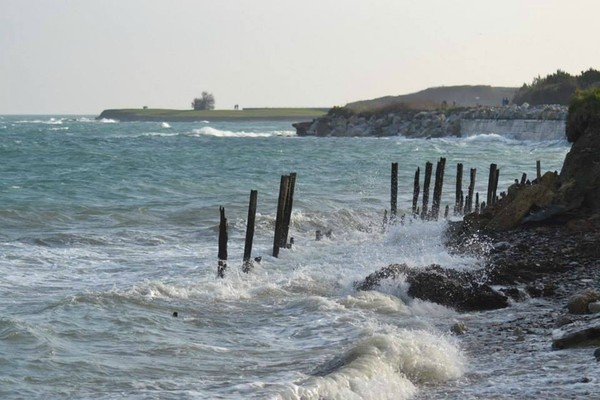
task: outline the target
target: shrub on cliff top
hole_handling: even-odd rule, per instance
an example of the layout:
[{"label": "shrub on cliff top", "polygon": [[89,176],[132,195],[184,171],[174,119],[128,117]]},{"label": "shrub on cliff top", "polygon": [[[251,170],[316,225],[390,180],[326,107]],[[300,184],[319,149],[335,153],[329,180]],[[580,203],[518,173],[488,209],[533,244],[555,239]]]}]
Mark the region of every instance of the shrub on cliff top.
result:
[{"label": "shrub on cliff top", "polygon": [[575,142],[587,129],[593,125],[600,128],[600,89],[591,89],[584,91],[580,91],[576,93],[571,102],[569,107],[566,125],[566,135],[569,142]]}]

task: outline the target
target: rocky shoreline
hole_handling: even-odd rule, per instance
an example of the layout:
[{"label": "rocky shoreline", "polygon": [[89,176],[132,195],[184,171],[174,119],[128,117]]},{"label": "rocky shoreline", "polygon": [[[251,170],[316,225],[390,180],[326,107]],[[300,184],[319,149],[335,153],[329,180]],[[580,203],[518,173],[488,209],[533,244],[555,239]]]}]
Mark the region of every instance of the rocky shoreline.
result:
[{"label": "rocky shoreline", "polygon": [[[462,221],[449,223],[446,246],[452,252],[475,256],[481,261],[477,269],[460,271],[437,265],[425,266],[390,265],[374,272],[356,285],[357,290],[373,290],[384,280],[400,280],[409,284],[408,294],[413,297],[444,305],[461,312],[461,320],[452,329],[453,334],[464,335],[467,348],[493,357],[499,354],[509,355],[515,352],[514,345],[506,346],[508,342],[520,342],[522,356],[535,351],[586,349],[590,362],[600,361],[600,338],[600,189],[600,91],[582,95],[571,104],[566,124],[566,137],[574,145],[566,156],[561,172],[548,172],[530,185],[516,183],[507,190],[507,194],[479,213],[468,214]],[[499,318],[499,324],[482,325],[476,322],[475,312],[495,313],[502,309],[513,319]],[[575,384],[591,382],[587,375],[574,380]]]},{"label": "rocky shoreline", "polygon": [[563,124],[567,115],[567,107],[556,105],[530,106],[526,104],[520,106],[458,108],[432,111],[400,110],[369,113],[356,113],[345,109],[339,110],[333,109],[325,116],[308,121],[293,124],[299,136],[354,136],[363,137],[374,136],[378,137],[393,136],[402,136],[416,138],[429,138],[451,136],[462,136],[467,121],[558,121],[557,129],[564,129]]}]

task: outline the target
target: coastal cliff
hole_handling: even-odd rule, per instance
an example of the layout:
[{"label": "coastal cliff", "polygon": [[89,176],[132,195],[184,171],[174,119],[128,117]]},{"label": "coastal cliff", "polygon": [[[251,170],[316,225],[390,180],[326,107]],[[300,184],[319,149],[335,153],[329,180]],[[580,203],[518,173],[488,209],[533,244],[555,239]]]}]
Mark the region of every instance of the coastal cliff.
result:
[{"label": "coastal cliff", "polygon": [[310,121],[293,124],[299,136],[401,136],[419,138],[454,136],[465,136],[494,133],[511,136],[524,140],[554,140],[564,138],[567,107],[556,105],[547,105],[532,107],[525,104],[520,106],[459,108],[455,109],[430,111],[401,110],[378,113],[356,113],[332,109],[327,115]]}]

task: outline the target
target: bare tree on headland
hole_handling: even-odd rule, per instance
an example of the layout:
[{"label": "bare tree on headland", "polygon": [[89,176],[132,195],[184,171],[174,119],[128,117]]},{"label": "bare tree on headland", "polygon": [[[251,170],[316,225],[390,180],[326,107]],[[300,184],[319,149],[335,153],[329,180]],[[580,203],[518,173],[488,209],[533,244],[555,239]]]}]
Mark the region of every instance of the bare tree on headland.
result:
[{"label": "bare tree on headland", "polygon": [[194,98],[193,103],[192,101],[192,106],[194,110],[210,110],[214,109],[215,104],[215,100],[213,94],[205,91],[203,91],[200,98]]}]

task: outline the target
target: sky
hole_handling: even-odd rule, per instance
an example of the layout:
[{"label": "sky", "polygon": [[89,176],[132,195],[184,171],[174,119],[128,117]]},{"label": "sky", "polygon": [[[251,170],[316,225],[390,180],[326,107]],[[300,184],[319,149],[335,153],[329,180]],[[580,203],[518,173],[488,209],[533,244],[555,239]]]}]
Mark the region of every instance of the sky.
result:
[{"label": "sky", "polygon": [[206,90],[214,95],[217,109],[253,107],[330,107],[354,101],[410,93],[436,86],[469,85],[518,86],[560,69],[574,75],[590,68],[600,69],[600,48],[597,31],[600,0],[218,0],[0,0],[0,114],[99,114],[103,109],[142,107],[188,109],[194,97]]}]

